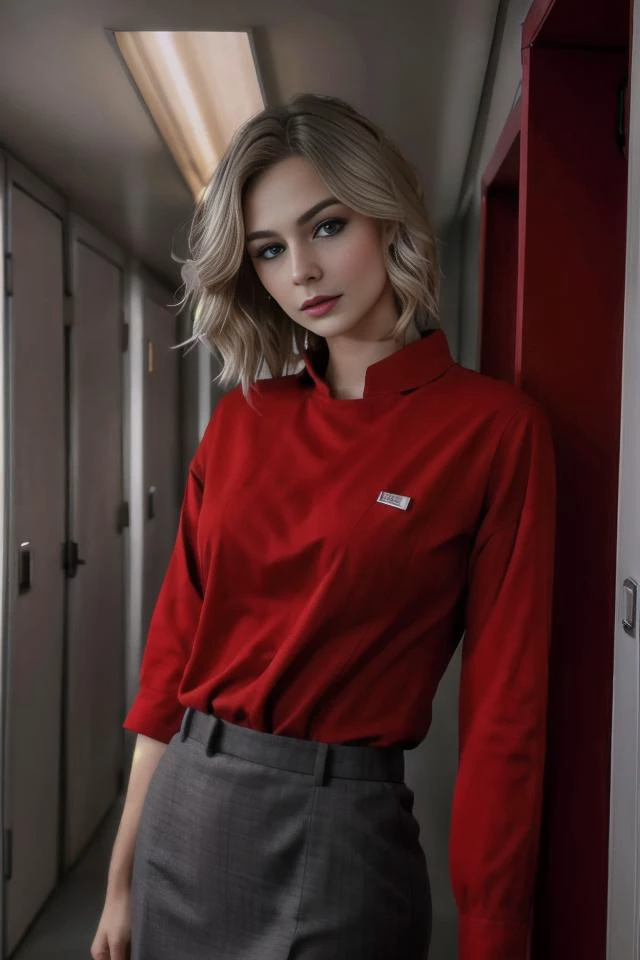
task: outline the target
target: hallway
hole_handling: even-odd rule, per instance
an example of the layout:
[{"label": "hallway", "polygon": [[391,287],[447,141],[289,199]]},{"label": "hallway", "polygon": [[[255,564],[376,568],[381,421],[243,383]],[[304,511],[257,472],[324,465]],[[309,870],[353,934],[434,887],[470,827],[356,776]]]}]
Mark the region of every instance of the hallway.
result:
[{"label": "hallway", "polygon": [[90,960],[90,948],[102,908],[109,857],[121,814],[123,799],[119,799],[100,827],[89,848],[80,861],[70,872],[47,903],[15,953],[10,960]]},{"label": "hallway", "polygon": [[[0,823],[0,960],[88,960],[105,900],[108,868],[138,739],[167,744],[188,705],[256,728],[327,741],[403,743],[415,822],[430,876],[434,960],[640,960],[640,0],[451,0],[447,3],[256,0],[0,0],[0,741],[2,748]],[[191,922],[168,949],[182,960],[200,933]],[[264,911],[262,891],[247,883],[241,909]],[[229,854],[230,894],[246,869]],[[374,311],[369,256],[383,296]]]}]

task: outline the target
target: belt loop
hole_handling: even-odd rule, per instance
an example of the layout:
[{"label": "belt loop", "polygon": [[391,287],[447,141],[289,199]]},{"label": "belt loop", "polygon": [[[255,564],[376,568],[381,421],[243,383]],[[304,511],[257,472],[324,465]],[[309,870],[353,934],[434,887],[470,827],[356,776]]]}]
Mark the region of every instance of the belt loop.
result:
[{"label": "belt loop", "polygon": [[220,719],[214,715],[210,715],[211,728],[207,739],[206,748],[206,756],[209,757],[213,756],[215,752],[215,742],[218,732],[220,729]]},{"label": "belt loop", "polygon": [[181,742],[184,742],[189,733],[191,722],[194,712],[193,708],[189,707],[185,710],[182,720],[180,730],[180,738]]},{"label": "belt loop", "polygon": [[316,786],[320,786],[324,785],[329,744],[327,743],[318,743],[315,763],[314,776],[314,783]]}]

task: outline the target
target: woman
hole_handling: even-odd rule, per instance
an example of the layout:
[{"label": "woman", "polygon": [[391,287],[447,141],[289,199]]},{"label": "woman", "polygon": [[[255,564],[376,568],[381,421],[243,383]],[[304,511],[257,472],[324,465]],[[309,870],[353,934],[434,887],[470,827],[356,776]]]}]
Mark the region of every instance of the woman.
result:
[{"label": "woman", "polygon": [[[239,383],[219,403],[190,466],[178,536],[150,626],[138,694],[124,725],[139,734],[124,810],[110,865],[105,906],[91,951],[95,960],[125,958],[130,930],[132,960],[424,960],[431,934],[430,885],[410,788],[404,783],[404,750],[416,747],[428,733],[433,695],[463,633],[459,765],[453,802],[449,865],[459,912],[459,954],[462,960],[525,960],[538,844],[546,722],[547,664],[553,562],[555,475],[549,428],[538,406],[517,389],[454,364],[437,321],[438,276],[435,244],[415,174],[380,130],[340,100],[306,94],[254,117],[237,132],[196,212],[186,292],[197,306],[194,336],[215,345],[223,360],[222,383]],[[257,380],[264,361],[273,378]],[[290,372],[302,353],[304,369]]]}]

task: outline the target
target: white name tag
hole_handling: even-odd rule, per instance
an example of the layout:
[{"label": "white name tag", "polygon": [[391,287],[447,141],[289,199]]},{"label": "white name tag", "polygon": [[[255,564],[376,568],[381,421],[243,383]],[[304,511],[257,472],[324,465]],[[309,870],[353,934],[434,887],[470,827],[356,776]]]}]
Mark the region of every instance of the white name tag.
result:
[{"label": "white name tag", "polygon": [[381,491],[378,496],[377,501],[379,503],[388,505],[402,510],[406,510],[412,502],[410,497],[383,491]]}]

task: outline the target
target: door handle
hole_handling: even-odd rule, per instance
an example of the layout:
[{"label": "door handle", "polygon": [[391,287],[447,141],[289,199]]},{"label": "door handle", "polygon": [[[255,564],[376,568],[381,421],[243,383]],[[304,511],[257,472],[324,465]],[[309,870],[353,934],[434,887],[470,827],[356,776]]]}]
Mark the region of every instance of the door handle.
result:
[{"label": "door handle", "polygon": [[623,604],[622,602],[623,617],[622,624],[625,631],[634,637],[636,632],[637,612],[637,582],[631,578],[626,578],[623,583]]},{"label": "door handle", "polygon": [[19,547],[18,568],[18,591],[20,595],[27,593],[31,590],[32,583],[31,579],[32,573],[32,557],[31,546],[29,540],[21,543]]}]

